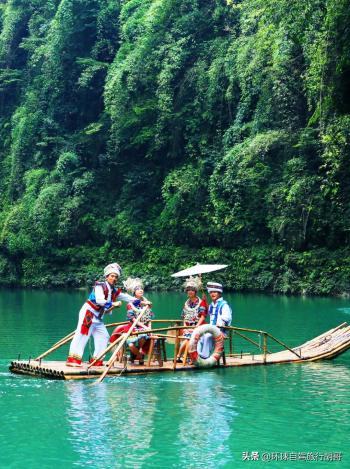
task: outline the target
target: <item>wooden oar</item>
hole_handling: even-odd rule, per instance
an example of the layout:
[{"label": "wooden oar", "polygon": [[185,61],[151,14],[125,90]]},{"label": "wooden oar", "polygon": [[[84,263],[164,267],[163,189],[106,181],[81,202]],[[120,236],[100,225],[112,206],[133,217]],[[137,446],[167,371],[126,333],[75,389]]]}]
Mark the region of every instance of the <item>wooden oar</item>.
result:
[{"label": "wooden oar", "polygon": [[36,358],[34,359],[37,361],[41,359],[59,348],[71,340],[75,333],[75,331],[72,332],[57,342],[49,349],[40,355]]},{"label": "wooden oar", "polygon": [[101,354],[90,363],[89,364],[87,368],[89,369],[90,367],[94,366],[95,363],[100,360],[123,338],[124,334],[123,334],[119,337],[106,348]]},{"label": "wooden oar", "polygon": [[120,342],[119,343],[116,349],[113,353],[107,364],[107,367],[101,375],[95,382],[94,384],[97,384],[102,382],[105,377],[112,366],[116,358],[119,351],[122,347],[131,334],[132,332],[138,324],[141,318],[148,308],[150,306],[146,305],[140,313],[131,327]]},{"label": "wooden oar", "polygon": [[[49,349],[34,359],[34,360],[38,361],[59,348],[70,340],[71,340],[75,333],[75,330],[69,334],[61,339],[57,342]],[[112,307],[105,311],[104,313],[108,313],[112,311],[115,308],[120,306],[112,306]],[[105,327],[109,327],[116,326],[124,323],[113,323],[108,325]]]}]

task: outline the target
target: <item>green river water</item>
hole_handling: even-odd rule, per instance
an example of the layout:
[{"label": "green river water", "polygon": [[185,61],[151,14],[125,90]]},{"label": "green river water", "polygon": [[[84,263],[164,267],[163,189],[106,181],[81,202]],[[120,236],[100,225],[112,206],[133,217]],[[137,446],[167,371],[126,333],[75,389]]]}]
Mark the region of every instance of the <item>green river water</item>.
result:
[{"label": "green river water", "polygon": [[[169,373],[107,379],[99,386],[89,386],[90,381],[52,381],[9,374],[8,364],[21,353],[21,359],[37,355],[75,328],[79,309],[87,292],[50,292],[2,290],[0,297],[0,394],[1,436],[0,468],[54,469],[59,468],[217,468],[273,467],[277,468],[322,467],[350,467],[350,351],[332,361],[313,363],[250,367],[182,373]],[[268,331],[289,345],[296,346],[317,335],[350,319],[350,300],[329,298],[296,298],[256,295],[231,295],[225,295],[234,308],[234,325]],[[149,293],[157,318],[175,318],[179,316],[184,295],[173,293]],[[125,312],[124,306],[108,322],[124,320]],[[66,359],[67,347],[52,356],[57,359]],[[246,350],[238,342],[235,351]]]}]

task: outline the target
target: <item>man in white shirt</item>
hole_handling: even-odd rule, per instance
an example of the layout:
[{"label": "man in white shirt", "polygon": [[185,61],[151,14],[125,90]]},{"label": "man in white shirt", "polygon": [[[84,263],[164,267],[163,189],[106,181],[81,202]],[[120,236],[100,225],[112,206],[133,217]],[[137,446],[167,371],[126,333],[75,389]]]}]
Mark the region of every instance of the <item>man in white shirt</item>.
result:
[{"label": "man in white shirt", "polygon": [[[105,282],[96,282],[94,287],[87,300],[82,307],[79,313],[78,325],[71,343],[66,365],[76,367],[81,366],[84,349],[91,335],[93,336],[95,349],[94,352],[94,357],[98,357],[107,347],[109,336],[106,326],[103,322],[103,318],[105,314],[111,314],[112,309],[121,305],[121,301],[131,302],[134,298],[120,289],[115,287],[117,281],[121,274],[121,268],[116,262],[105,267],[104,272]],[[101,360],[95,363],[95,366],[102,366],[103,362]]]},{"label": "man in white shirt", "polygon": [[[209,307],[210,324],[214,325],[220,328],[231,325],[232,319],[232,311],[228,303],[222,298],[223,288],[222,284],[214,282],[207,282],[207,289],[212,301],[211,305]],[[204,334],[199,343],[199,347],[198,351],[201,357],[205,359],[209,357],[214,346],[213,337],[210,333]],[[222,333],[226,335],[225,329],[222,329]]]}]

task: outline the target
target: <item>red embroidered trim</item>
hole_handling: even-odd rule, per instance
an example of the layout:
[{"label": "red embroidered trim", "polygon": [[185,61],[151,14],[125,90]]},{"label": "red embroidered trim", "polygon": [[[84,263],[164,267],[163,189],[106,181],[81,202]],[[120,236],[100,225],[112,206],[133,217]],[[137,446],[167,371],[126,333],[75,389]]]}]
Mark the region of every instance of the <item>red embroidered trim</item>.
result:
[{"label": "red embroidered trim", "polygon": [[87,310],[81,327],[81,334],[84,335],[88,335],[90,327],[91,327],[92,321],[94,315],[91,311]]}]

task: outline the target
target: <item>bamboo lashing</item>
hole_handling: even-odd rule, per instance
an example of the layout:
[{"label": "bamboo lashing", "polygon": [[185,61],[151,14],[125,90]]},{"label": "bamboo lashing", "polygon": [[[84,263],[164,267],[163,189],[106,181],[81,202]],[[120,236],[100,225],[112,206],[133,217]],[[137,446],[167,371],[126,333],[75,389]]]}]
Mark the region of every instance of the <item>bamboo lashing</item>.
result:
[{"label": "bamboo lashing", "polygon": [[119,351],[131,334],[140,321],[143,315],[149,307],[147,304],[139,314],[133,324],[129,330],[122,339],[113,353],[107,364],[106,368],[99,378],[96,380],[94,384],[97,384],[102,382],[105,377],[112,366],[116,358]]}]

